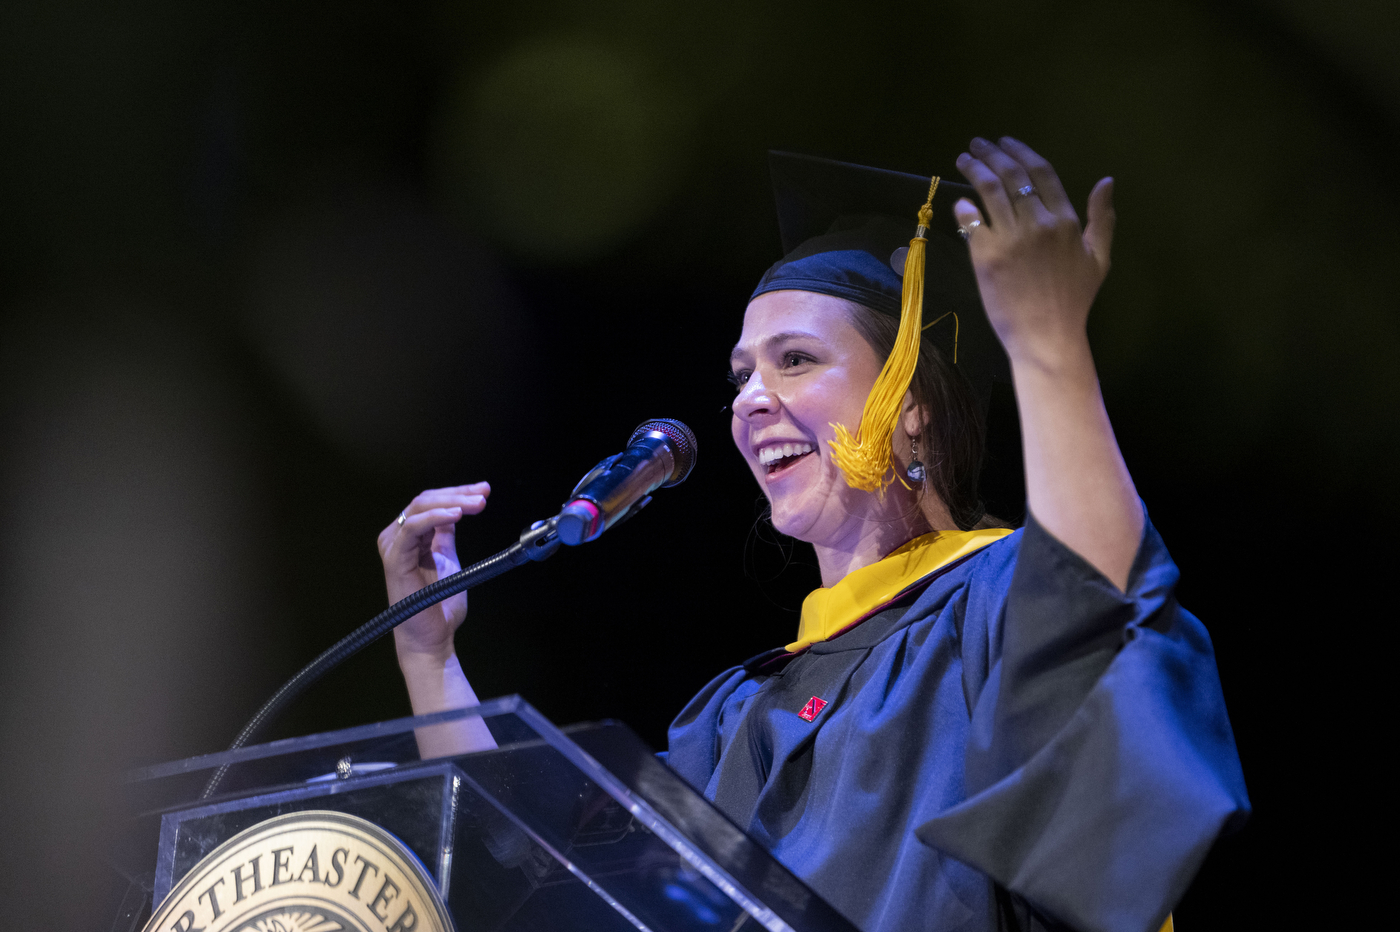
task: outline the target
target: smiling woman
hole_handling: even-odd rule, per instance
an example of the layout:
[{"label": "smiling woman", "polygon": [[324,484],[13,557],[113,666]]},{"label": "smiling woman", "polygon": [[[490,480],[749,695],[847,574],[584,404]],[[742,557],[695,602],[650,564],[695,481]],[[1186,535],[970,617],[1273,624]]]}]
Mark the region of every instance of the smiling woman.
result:
[{"label": "smiling woman", "polygon": [[[773,169],[786,255],[762,276],[731,356],[733,438],[769,502],[777,530],[813,545],[824,585],[806,598],[796,639],[718,675],[679,713],[668,734],[667,764],[857,925],[870,932],[934,929],[1069,929],[1147,932],[1163,926],[1217,837],[1244,822],[1249,806],[1208,635],[1174,599],[1177,571],[1137,496],[1104,409],[1085,330],[1089,308],[1106,273],[1114,219],[1108,178],[1094,187],[1083,227],[1049,164],[1021,142],[975,140],[957,164],[972,186],[775,153]],[[392,601],[456,569],[454,525],[485,507],[489,486],[478,485],[424,492],[379,537]],[[1021,418],[1029,515],[1019,531],[986,517],[976,495],[987,394],[1009,363]],[[449,599],[396,629],[399,657],[416,713],[474,703],[452,642],[466,603]],[[491,735],[477,729],[419,736],[425,756],[490,747]]]},{"label": "smiling woman", "polygon": [[[851,570],[878,560],[903,543],[936,528],[957,529],[938,494],[922,495],[912,486],[897,482],[880,496],[850,487],[831,455],[837,424],[860,424],[862,407],[885,362],[855,326],[854,317],[861,309],[845,299],[806,291],[775,291],[755,297],[746,314],[742,336],[731,357],[732,377],[738,387],[732,429],[736,445],[749,463],[771,506],[773,524],[780,532],[812,544],[817,552],[824,585],[832,586]],[[902,416],[903,435],[895,444],[896,471],[907,476],[915,442],[929,414],[914,404],[911,396]]]},{"label": "smiling woman", "polygon": [[[836,552],[886,554],[900,544],[931,530],[964,530],[1003,526],[997,519],[988,519],[976,496],[982,453],[983,424],[969,389],[934,345],[924,340],[893,444],[894,472],[902,478],[875,497],[849,486],[829,452],[836,440],[836,424],[860,424],[863,405],[897,337],[893,320],[845,298],[796,290],[764,293],[750,303],[741,339],[731,355],[731,378],[738,394],[733,406],[733,435],[770,502],[774,526],[782,533],[814,544],[822,561],[824,585],[831,586],[845,575]],[[856,517],[869,507],[879,511],[872,523]],[[868,537],[863,547],[851,535]],[[918,451],[919,437],[925,437],[923,452]]]}]

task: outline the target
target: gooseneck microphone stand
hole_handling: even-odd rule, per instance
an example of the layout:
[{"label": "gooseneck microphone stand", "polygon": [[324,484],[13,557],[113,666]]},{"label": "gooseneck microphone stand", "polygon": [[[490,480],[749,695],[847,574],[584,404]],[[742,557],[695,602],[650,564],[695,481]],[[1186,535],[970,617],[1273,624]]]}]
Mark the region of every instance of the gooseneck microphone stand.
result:
[{"label": "gooseneck microphone stand", "polygon": [[[557,517],[531,524],[516,543],[492,556],[424,587],[392,605],[320,654],[281,686],[258,710],[233,741],[228,750],[237,750],[250,742],[289,704],[317,680],[411,617],[437,603],[529,562],[541,562],[554,554],[561,544],[557,528]],[[205,785],[200,797],[205,800],[215,793],[225,777],[230,765],[225,763],[216,770]]]},{"label": "gooseneck microphone stand", "polygon": [[[239,750],[255,738],[275,716],[318,679],[408,619],[432,605],[526,563],[546,560],[564,544],[575,546],[590,541],[641,511],[651,500],[651,492],[684,482],[696,462],[697,446],[693,432],[680,421],[663,418],[646,421],[633,432],[627,450],[604,459],[577,484],[564,508],[554,517],[533,523],[511,547],[419,590],[397,602],[323,652],[279,688],[250,719],[228,749]],[[223,764],[212,774],[199,799],[213,797],[231,765]]]}]

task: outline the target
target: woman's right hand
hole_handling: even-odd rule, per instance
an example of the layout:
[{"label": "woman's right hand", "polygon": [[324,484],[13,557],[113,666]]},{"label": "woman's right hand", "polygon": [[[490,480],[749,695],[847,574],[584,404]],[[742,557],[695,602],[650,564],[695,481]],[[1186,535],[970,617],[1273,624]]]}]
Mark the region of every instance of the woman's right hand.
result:
[{"label": "woman's right hand", "polygon": [[[394,603],[430,584],[461,569],[455,545],[455,526],[464,514],[478,514],[485,508],[490,491],[489,483],[482,482],[462,486],[423,491],[402,511],[402,521],[395,519],[378,536],[378,547],[384,570],[389,602]],[[410,618],[395,629],[395,639],[401,665],[412,656],[441,664],[454,654],[454,634],[467,615],[467,597],[465,592],[438,603]]]},{"label": "woman's right hand", "polygon": [[[455,526],[464,514],[480,514],[490,493],[486,482],[422,492],[379,536],[378,543],[391,605],[424,587],[461,570],[455,544]],[[395,628],[397,654],[415,716],[478,705],[477,697],[466,679],[455,652],[454,634],[467,615],[467,597],[464,592],[427,608]],[[471,717],[414,730],[421,755],[424,760],[496,747],[494,739],[481,718]]]}]

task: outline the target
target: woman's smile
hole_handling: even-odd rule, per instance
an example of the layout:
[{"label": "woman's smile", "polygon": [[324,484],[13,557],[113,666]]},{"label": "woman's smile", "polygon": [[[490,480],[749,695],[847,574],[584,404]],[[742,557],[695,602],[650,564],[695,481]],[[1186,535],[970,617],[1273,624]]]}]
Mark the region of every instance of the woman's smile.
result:
[{"label": "woman's smile", "polygon": [[813,453],[813,447],[810,443],[798,441],[799,442],[766,443],[760,446],[757,452],[758,463],[767,470],[767,475],[770,480],[775,476],[784,473],[797,462]]}]

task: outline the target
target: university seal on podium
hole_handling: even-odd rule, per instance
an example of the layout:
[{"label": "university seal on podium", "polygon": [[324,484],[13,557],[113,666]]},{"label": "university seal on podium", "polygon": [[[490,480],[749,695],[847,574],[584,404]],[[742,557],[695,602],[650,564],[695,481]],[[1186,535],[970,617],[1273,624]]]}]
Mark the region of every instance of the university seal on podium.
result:
[{"label": "university seal on podium", "polygon": [[452,932],[452,922],[430,877],[412,853],[399,840],[367,820],[332,811],[304,811],[271,818],[247,829],[222,843],[177,883],[145,927],[145,932]]}]

